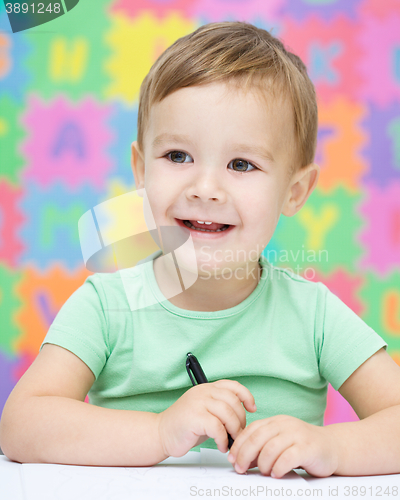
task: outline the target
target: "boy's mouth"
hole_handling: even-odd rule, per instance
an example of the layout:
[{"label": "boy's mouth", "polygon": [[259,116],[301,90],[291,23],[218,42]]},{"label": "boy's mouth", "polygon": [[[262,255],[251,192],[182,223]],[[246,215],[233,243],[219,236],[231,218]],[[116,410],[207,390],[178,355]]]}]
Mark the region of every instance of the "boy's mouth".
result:
[{"label": "boy's mouth", "polygon": [[183,223],[188,227],[192,229],[198,230],[206,232],[221,232],[229,228],[229,225],[225,224],[215,223],[208,224],[204,222],[204,223],[199,222],[194,220],[183,220]]},{"label": "boy's mouth", "polygon": [[192,234],[203,234],[204,236],[207,234],[211,235],[212,234],[219,235],[230,232],[235,226],[226,224],[212,222],[211,224],[202,223],[194,220],[186,220],[176,219],[176,220],[180,226],[184,226],[190,230]]}]

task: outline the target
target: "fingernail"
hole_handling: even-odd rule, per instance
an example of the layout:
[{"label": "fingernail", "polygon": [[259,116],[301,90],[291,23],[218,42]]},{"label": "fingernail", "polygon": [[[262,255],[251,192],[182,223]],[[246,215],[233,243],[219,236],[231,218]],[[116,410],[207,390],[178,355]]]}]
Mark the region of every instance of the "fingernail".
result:
[{"label": "fingernail", "polygon": [[241,467],[237,464],[235,465],[235,469],[238,473],[242,472],[242,471]]},{"label": "fingernail", "polygon": [[276,478],[276,476],[274,472],[272,470],[271,472],[271,477]]},{"label": "fingernail", "polygon": [[253,405],[255,410],[257,410],[256,404]]},{"label": "fingernail", "polygon": [[235,459],[233,455],[231,454],[228,455],[228,460],[230,463],[234,463]]}]

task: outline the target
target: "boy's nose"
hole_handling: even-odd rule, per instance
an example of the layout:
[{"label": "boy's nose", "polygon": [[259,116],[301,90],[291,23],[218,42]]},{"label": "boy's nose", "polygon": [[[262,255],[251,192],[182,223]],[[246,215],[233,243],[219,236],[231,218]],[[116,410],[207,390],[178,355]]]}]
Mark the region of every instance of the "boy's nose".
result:
[{"label": "boy's nose", "polygon": [[196,176],[192,183],[187,187],[186,196],[191,199],[200,199],[205,202],[212,201],[218,201],[222,203],[226,201],[227,197],[226,190],[221,181],[220,174],[207,172]]}]

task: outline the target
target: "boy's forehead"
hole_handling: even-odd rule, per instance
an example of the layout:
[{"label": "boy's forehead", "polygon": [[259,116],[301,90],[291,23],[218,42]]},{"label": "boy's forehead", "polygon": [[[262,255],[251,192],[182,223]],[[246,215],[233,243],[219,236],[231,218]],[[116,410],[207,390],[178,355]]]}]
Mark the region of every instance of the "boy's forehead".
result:
[{"label": "boy's forehead", "polygon": [[[257,105],[251,109],[255,112],[249,116],[247,107],[241,108],[249,117],[254,125],[258,122],[265,125],[265,129],[273,132],[275,148],[283,148],[287,152],[290,147],[294,148],[294,144],[290,145],[294,139],[294,116],[293,107],[289,96],[270,88],[266,85],[253,86],[246,89],[235,83],[215,83],[204,85],[187,87],[179,89],[165,97],[162,101],[154,104],[150,107],[148,125],[144,140],[151,149],[154,141],[158,136],[167,132],[173,133],[173,123],[184,124],[188,121],[192,123],[192,119],[197,117],[190,116],[188,109],[182,106],[183,96],[185,104],[189,104],[189,109],[202,111],[202,101],[199,97],[207,95],[208,102],[215,101],[216,107],[219,103],[224,102],[235,109],[235,105],[243,103],[243,99],[250,97]],[[209,92],[210,86],[214,87],[215,92]]]},{"label": "boy's forehead", "polygon": [[200,96],[208,95],[218,104],[223,101],[238,102],[242,102],[244,98],[250,96],[257,100],[264,108],[273,113],[275,109],[285,107],[287,112],[292,112],[291,98],[286,91],[282,91],[268,83],[259,83],[245,87],[236,82],[218,82],[218,81],[200,85],[194,85],[180,88],[167,95],[160,101],[154,103],[150,106],[149,113],[150,116],[156,111],[164,107],[165,102],[181,100],[183,95],[186,102],[190,101],[201,106]]}]

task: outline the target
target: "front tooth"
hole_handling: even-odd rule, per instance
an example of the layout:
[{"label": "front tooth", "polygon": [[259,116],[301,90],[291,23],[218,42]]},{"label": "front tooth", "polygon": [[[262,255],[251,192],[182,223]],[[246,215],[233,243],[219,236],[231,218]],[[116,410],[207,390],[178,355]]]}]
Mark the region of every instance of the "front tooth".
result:
[{"label": "front tooth", "polygon": [[205,222],[206,225],[208,225],[212,224],[212,222]]},{"label": "front tooth", "polygon": [[204,223],[203,221],[197,221],[197,223],[201,224],[205,224]]}]

